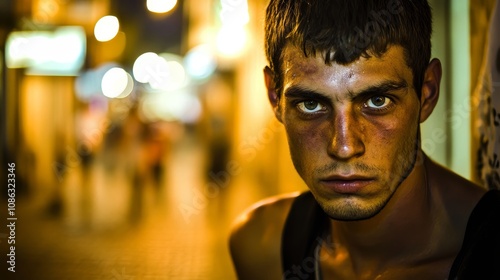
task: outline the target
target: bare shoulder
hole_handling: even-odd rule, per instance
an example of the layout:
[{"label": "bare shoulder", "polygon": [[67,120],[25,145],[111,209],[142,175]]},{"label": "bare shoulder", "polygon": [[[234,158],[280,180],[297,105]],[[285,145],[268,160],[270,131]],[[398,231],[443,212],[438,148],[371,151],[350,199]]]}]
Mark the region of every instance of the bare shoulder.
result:
[{"label": "bare shoulder", "polygon": [[281,279],[281,259],[280,255],[281,239],[282,230],[287,216],[293,201],[300,193],[296,192],[267,198],[253,205],[241,215],[238,217],[233,225],[229,241],[229,245],[232,259],[239,279]]},{"label": "bare shoulder", "polygon": [[443,166],[429,160],[427,168],[430,184],[435,186],[440,200],[447,208],[452,217],[454,216],[462,225],[466,223],[472,211],[487,190],[466,179]]},{"label": "bare shoulder", "polygon": [[435,162],[429,160],[429,163],[427,167],[427,171],[430,176],[429,181],[438,186],[441,191],[448,197],[452,198],[461,204],[464,203],[472,205],[476,204],[486,191],[486,189],[477,185],[452,171],[447,168],[442,166]]}]

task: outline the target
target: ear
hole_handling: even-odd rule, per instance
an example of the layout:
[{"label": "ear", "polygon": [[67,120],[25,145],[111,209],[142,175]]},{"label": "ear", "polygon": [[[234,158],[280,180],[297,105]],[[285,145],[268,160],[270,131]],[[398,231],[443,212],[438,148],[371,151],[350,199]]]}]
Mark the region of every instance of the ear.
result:
[{"label": "ear", "polygon": [[439,96],[441,76],[442,76],[442,71],[441,62],[437,59],[433,59],[429,64],[425,72],[422,86],[421,91],[420,104],[421,108],[420,119],[420,123],[424,122],[430,115],[434,109],[437,103]]},{"label": "ear", "polygon": [[274,78],[274,73],[267,65],[264,69],[265,86],[266,84],[268,98],[273,110],[275,115],[278,120],[278,121],[282,122],[281,110],[280,103],[280,97],[278,93],[277,92],[275,83]]}]

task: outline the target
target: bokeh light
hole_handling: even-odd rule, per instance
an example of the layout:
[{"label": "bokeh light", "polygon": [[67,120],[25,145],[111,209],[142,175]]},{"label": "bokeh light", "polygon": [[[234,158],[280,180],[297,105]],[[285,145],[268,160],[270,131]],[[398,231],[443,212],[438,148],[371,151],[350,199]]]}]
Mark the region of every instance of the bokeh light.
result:
[{"label": "bokeh light", "polygon": [[150,51],[139,56],[135,61],[133,67],[133,75],[137,82],[144,83],[148,83],[151,88],[157,90],[174,90],[182,87],[187,84],[187,77],[183,66],[181,57],[173,54],[163,53],[159,55]]},{"label": "bokeh light", "polygon": [[114,38],[117,34],[119,30],[119,23],[118,19],[114,16],[109,15],[103,17],[96,22],[94,29],[94,33],[95,37],[98,41],[105,42],[110,40]]},{"label": "bokeh light", "polygon": [[158,55],[166,61],[167,61],[167,76],[165,80],[156,88],[158,89],[170,91],[176,90],[186,86],[189,82],[183,63],[183,58],[178,55],[170,53],[162,53]]},{"label": "bokeh light", "polygon": [[97,96],[102,96],[102,90],[101,86],[104,75],[107,71],[115,67],[119,67],[119,65],[115,63],[106,63],[94,69],[90,69],[83,72],[76,78],[75,83],[75,92],[77,97],[82,101],[86,102],[93,98]]},{"label": "bokeh light", "polygon": [[66,26],[57,28],[52,31],[19,31],[11,32],[7,38],[5,47],[6,51],[5,55],[7,68],[27,68],[27,74],[42,75],[58,75],[62,76],[71,75],[76,75],[83,65],[86,52],[86,38],[85,31],[82,27],[76,26]]},{"label": "bokeh light", "polygon": [[154,78],[159,69],[157,64],[162,62],[158,62],[158,54],[151,52],[147,52],[139,56],[135,61],[133,65],[133,75],[136,81],[143,83],[148,83],[150,79]]},{"label": "bokeh light", "polygon": [[101,86],[102,92],[106,97],[113,98],[122,98],[128,96],[131,92],[133,88],[133,82],[132,78],[124,69],[117,67],[113,67],[107,71],[104,75],[102,79]]},{"label": "bokeh light", "polygon": [[177,2],[177,0],[147,0],[147,7],[150,12],[157,13],[166,13],[170,11],[176,6]]}]

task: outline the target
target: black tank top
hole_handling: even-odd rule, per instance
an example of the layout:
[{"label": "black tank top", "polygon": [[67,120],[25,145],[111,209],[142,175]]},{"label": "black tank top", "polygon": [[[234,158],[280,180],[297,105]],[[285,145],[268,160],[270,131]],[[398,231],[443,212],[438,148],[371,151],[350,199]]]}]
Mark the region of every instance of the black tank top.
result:
[{"label": "black tank top", "polygon": [[[483,196],[473,210],[468,222],[462,247],[452,266],[448,279],[500,279],[500,190],[490,190]],[[310,192],[305,192],[296,198],[293,203],[284,226],[281,251],[282,257],[283,279],[316,279],[316,265],[318,258],[316,249],[325,238],[325,233],[328,226],[329,218],[319,206]]]}]

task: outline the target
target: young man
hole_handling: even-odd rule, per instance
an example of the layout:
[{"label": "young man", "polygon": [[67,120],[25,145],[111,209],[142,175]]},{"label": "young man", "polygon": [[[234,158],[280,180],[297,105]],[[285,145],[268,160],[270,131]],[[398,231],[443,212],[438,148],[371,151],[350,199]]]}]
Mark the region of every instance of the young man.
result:
[{"label": "young man", "polygon": [[431,12],[426,0],[271,0],[266,15],[266,52],[270,65],[263,70],[269,98],[276,117],[285,126],[294,167],[309,187],[310,192],[272,198],[259,203],[238,220],[231,235],[230,248],[237,274],[242,279],[500,279],[500,195],[498,191],[486,191],[432,161],[421,151],[419,124],[429,117],[438,100],[442,64],[436,59],[430,60]]}]

